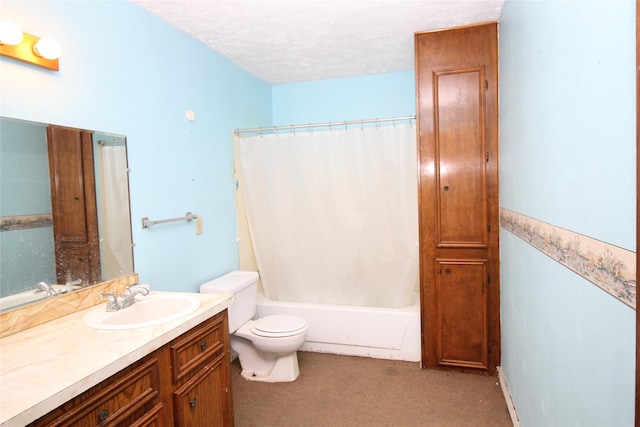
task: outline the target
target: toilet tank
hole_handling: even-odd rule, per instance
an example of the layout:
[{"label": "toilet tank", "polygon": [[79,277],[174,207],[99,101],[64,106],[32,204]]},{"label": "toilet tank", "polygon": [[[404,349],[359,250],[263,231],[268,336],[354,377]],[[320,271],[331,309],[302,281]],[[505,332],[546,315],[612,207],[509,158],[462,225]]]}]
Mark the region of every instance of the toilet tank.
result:
[{"label": "toilet tank", "polygon": [[229,326],[230,333],[233,333],[245,323],[254,317],[256,309],[258,273],[249,271],[233,271],[229,273],[207,282],[200,286],[200,293],[227,294],[234,294],[236,299],[233,305],[228,308]]}]

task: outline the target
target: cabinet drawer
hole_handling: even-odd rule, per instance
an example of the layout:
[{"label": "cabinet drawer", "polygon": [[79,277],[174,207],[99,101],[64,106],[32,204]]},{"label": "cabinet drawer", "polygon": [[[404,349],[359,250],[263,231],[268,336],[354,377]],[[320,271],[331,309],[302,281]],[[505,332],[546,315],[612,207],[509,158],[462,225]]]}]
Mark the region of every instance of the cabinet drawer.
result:
[{"label": "cabinet drawer", "polygon": [[165,419],[164,407],[162,403],[159,403],[149,411],[140,418],[135,421],[130,427],[164,427],[168,425]]},{"label": "cabinet drawer", "polygon": [[162,425],[163,406],[160,401],[159,361],[155,355],[148,358],[122,373],[117,374],[67,403],[51,413],[33,423],[34,426],[97,426],[135,425],[138,420],[143,418],[149,413],[158,414],[160,421],[149,425]]},{"label": "cabinet drawer", "polygon": [[173,382],[175,383],[192,375],[196,370],[201,369],[203,363],[213,357],[218,355],[224,351],[224,335],[226,332],[227,324],[224,320],[226,319],[226,310],[198,326],[181,338],[173,342],[170,346],[172,372]]}]

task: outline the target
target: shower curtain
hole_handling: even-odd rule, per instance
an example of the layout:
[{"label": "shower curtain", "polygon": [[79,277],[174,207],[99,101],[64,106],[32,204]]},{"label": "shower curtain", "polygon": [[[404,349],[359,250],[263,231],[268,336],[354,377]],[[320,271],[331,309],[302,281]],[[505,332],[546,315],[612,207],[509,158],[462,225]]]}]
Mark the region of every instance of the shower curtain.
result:
[{"label": "shower curtain", "polygon": [[117,144],[98,144],[98,153],[97,166],[98,170],[100,230],[100,245],[102,278],[115,278],[132,273],[133,257],[131,243],[131,233],[129,208],[128,177],[126,151],[126,147],[124,142]]},{"label": "shower curtain", "polygon": [[394,124],[321,131],[295,132],[235,138],[239,186],[244,198],[251,237],[264,291],[268,298],[281,301],[378,307],[403,307],[413,304],[418,283],[418,246],[416,132],[412,124]]}]

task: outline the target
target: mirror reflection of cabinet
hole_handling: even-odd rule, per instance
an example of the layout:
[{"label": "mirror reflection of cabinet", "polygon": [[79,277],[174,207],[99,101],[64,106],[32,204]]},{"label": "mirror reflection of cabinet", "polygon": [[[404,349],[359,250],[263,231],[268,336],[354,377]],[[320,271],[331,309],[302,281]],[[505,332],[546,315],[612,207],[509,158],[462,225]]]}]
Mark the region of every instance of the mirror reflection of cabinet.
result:
[{"label": "mirror reflection of cabinet", "polygon": [[72,281],[81,280],[83,284],[93,284],[101,280],[98,223],[95,179],[93,169],[94,162],[92,132],[71,128],[56,126],[47,126],[47,142],[49,158],[52,208],[52,215],[55,255],[56,277],[57,283],[63,284]]},{"label": "mirror reflection of cabinet", "polygon": [[[72,280],[83,279],[82,286],[124,277],[134,273],[130,209],[126,136],[110,133],[56,126],[4,117],[0,117],[0,311],[4,311],[48,297],[45,292],[33,292],[39,282],[64,284]],[[54,210],[64,213],[60,218],[69,218],[62,223],[62,234],[54,240]],[[63,182],[78,191],[63,190],[58,186]],[[56,249],[63,246],[66,253],[57,254]],[[60,220],[56,218],[56,232],[60,227]],[[92,226],[84,218],[88,216],[92,218]],[[93,208],[86,204],[91,199]],[[53,151],[53,159],[48,158]]]}]

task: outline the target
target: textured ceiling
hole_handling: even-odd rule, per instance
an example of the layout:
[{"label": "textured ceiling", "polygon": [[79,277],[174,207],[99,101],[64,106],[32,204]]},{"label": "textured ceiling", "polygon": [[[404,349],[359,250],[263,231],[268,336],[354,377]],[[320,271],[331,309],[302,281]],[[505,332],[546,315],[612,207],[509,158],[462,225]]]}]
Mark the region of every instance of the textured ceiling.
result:
[{"label": "textured ceiling", "polygon": [[412,70],[414,66],[413,35],[417,32],[498,20],[504,0],[167,0],[131,0],[178,29],[201,41],[220,54],[257,77],[271,84],[279,84]]}]

